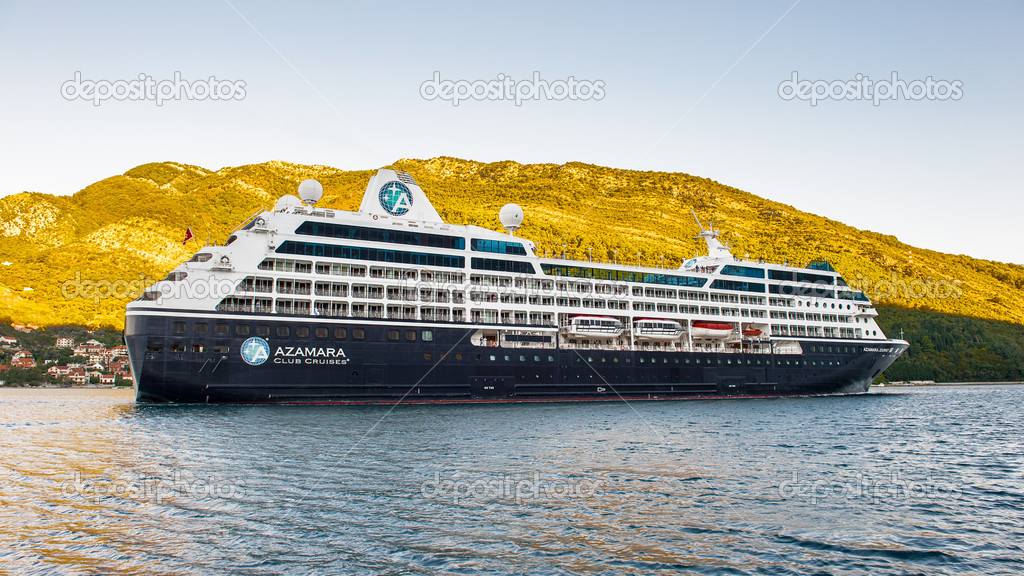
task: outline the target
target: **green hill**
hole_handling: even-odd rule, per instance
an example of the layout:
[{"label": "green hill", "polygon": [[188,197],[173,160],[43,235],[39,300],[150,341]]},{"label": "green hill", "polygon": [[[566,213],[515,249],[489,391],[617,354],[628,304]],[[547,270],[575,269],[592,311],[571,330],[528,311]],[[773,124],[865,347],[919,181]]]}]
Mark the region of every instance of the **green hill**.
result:
[{"label": "green hill", "polygon": [[[496,212],[507,201],[522,205],[527,216],[519,235],[534,240],[542,252],[561,253],[563,244],[570,257],[586,258],[590,247],[595,260],[611,260],[616,249],[621,262],[634,262],[639,251],[644,264],[674,267],[703,249],[688,210],[694,209],[703,220],[713,220],[737,256],[800,263],[825,257],[851,284],[864,289],[874,300],[893,306],[1024,324],[1024,267],[913,248],[913,265],[908,264],[908,247],[894,237],[861,230],[703,178],[683,174],[621,170],[577,163],[524,165],[513,162],[481,163],[450,158],[399,161],[391,167],[412,173],[446,221],[499,229]],[[125,303],[147,284],[161,277],[200,246],[194,242],[181,246],[188,225],[199,239],[223,242],[231,230],[257,209],[270,207],[282,194],[293,193],[302,179],[317,178],[325,188],[321,206],[355,210],[373,170],[344,171],[324,166],[307,166],[276,162],[212,170],[174,163],[147,164],[93,184],[69,198],[28,192],[0,198],[0,318],[48,326],[65,324],[121,329]],[[121,292],[111,297],[82,297],[80,288],[92,281]]]},{"label": "green hill", "polygon": [[878,309],[878,323],[886,334],[898,337],[902,334],[910,344],[909,349],[885,372],[884,376],[888,381],[907,380],[933,380],[939,382],[1024,382],[1024,325],[882,305]]}]

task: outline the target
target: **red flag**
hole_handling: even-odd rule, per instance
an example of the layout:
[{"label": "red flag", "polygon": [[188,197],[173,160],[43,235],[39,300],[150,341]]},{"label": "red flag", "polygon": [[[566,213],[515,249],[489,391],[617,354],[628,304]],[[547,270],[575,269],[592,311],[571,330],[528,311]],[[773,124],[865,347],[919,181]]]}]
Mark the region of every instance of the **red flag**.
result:
[{"label": "red flag", "polygon": [[195,236],[194,235],[189,226],[186,231],[185,240],[181,243],[184,245],[191,239]]}]

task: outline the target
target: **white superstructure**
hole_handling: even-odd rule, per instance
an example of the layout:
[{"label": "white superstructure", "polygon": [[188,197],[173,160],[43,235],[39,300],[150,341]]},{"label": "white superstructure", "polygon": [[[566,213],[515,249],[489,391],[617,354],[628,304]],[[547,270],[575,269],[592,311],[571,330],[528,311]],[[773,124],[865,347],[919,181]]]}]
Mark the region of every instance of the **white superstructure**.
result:
[{"label": "white superstructure", "polygon": [[[862,343],[887,339],[875,321],[876,312],[863,294],[851,289],[825,262],[810,268],[737,260],[712,229],[700,229],[709,255],[688,260],[678,270],[540,257],[530,240],[478,227],[446,224],[409,174],[383,168],[370,180],[358,212],[317,208],[318,186],[303,183],[302,198],[285,196],[272,209],[256,214],[234,231],[225,245],[206,246],[128,307],[197,312],[232,312],[240,314],[312,316],[322,320],[364,318],[428,325],[465,326],[477,329],[472,340],[482,346],[501,345],[590,349],[800,353],[802,343]],[[502,221],[512,233],[523,222],[522,210],[517,206],[503,211]]]}]

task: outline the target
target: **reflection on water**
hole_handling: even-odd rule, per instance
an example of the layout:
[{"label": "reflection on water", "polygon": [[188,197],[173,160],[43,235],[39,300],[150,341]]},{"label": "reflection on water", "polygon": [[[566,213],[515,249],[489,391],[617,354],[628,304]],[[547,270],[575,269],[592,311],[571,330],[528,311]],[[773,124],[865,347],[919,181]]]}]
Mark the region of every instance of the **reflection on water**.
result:
[{"label": "reflection on water", "polygon": [[1024,386],[912,389],[854,397],[680,402],[378,407],[134,406],[130,390],[0,390],[0,571],[19,573],[330,573],[706,573],[721,574],[1014,573],[1024,559],[1024,445]]}]

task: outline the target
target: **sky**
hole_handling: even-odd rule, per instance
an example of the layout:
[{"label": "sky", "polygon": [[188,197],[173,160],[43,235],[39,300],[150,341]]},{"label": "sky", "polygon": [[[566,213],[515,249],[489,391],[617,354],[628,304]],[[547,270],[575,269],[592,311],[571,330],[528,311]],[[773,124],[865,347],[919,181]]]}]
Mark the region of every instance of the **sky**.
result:
[{"label": "sky", "polygon": [[[0,2],[0,196],[29,191],[69,195],[94,182],[148,162],[175,161],[212,169],[274,160],[368,170],[405,158],[457,157],[485,162],[560,163],[574,161],[625,169],[683,172],[707,178],[860,228],[893,235],[916,247],[1024,264],[1020,219],[1024,181],[1021,177],[1024,76],[1024,3],[1018,1],[930,2],[580,2],[278,3],[235,0],[199,2]],[[179,98],[164,100],[140,90],[146,85]],[[536,98],[516,101],[515,92]]]}]

